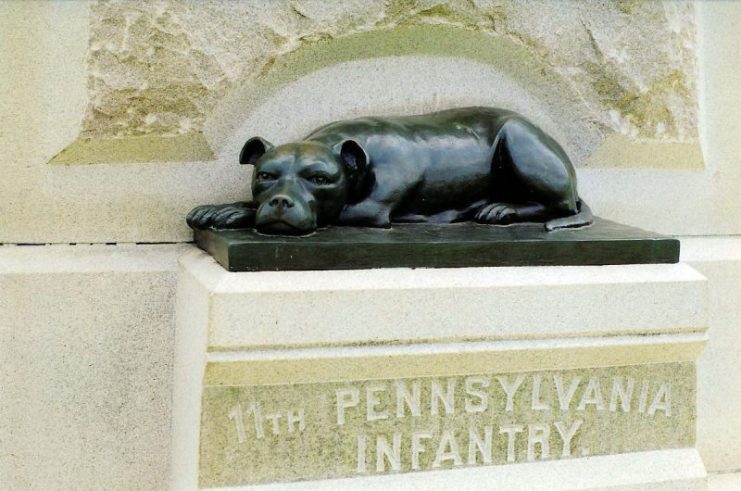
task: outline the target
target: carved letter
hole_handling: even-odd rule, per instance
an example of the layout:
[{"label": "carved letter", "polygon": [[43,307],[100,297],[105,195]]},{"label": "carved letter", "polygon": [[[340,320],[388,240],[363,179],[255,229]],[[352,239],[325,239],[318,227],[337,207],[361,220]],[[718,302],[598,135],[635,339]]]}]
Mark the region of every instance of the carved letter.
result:
[{"label": "carved letter", "polygon": [[376,393],[386,391],[385,384],[377,384],[373,385],[369,385],[366,389],[366,400],[367,404],[366,409],[367,421],[383,420],[388,418],[388,414],[386,411],[378,412],[376,411],[376,407],[380,404],[380,400],[377,398]]},{"label": "carved letter", "polygon": [[597,377],[591,377],[580,402],[576,409],[584,411],[587,404],[594,404],[597,410],[604,410],[603,398],[602,397],[599,380]]},{"label": "carved letter", "polygon": [[617,409],[617,400],[620,399],[622,411],[626,413],[630,411],[630,404],[634,388],[635,380],[629,376],[627,379],[627,387],[624,388],[622,384],[622,377],[614,377],[609,409],[614,413]]},{"label": "carved letter", "polygon": [[365,435],[358,435],[357,439],[358,443],[358,456],[357,473],[367,473],[366,462],[366,451],[367,441]]},{"label": "carved letter", "polygon": [[432,468],[437,468],[441,467],[442,461],[451,460],[454,466],[458,466],[463,464],[457,443],[451,430],[444,430],[441,435],[440,441],[436,453]]},{"label": "carved letter", "polygon": [[522,384],[525,378],[525,374],[521,374],[517,376],[514,382],[510,384],[506,376],[500,376],[496,377],[505,392],[507,397],[506,406],[505,411],[512,412],[514,403],[513,400],[515,394],[518,389]]},{"label": "carved letter", "polygon": [[445,393],[443,393],[443,389],[437,381],[432,381],[431,386],[431,415],[439,415],[438,405],[442,401],[446,414],[453,414],[455,401],[454,400],[454,392],[456,380],[450,378],[447,382],[447,389]]},{"label": "carved letter", "polygon": [[422,443],[422,439],[428,439],[432,438],[432,434],[427,431],[418,431],[412,433],[411,455],[412,469],[416,470],[420,469],[419,457],[421,453],[425,452],[425,448]]},{"label": "carved letter", "polygon": [[487,424],[484,428],[484,438],[482,440],[477,431],[469,427],[468,465],[473,465],[477,463],[477,453],[480,452],[482,456],[483,464],[492,464],[492,441],[493,427]]},{"label": "carved letter", "polygon": [[236,404],[231,410],[228,414],[228,418],[235,421],[238,440],[238,443],[244,443],[246,440],[246,434],[244,426],[243,417],[240,404]]},{"label": "carved letter", "polygon": [[541,375],[533,375],[533,381],[532,394],[531,405],[533,410],[550,410],[548,403],[541,402],[540,396],[541,380]]},{"label": "carved letter", "polygon": [[259,403],[253,401],[248,408],[247,413],[253,413],[256,436],[256,438],[260,439],[264,438],[264,431],[263,424],[264,424],[261,407]]},{"label": "carved letter", "polygon": [[479,399],[479,402],[475,403],[467,397],[465,400],[465,411],[468,413],[474,413],[483,412],[488,408],[489,398],[488,394],[481,390],[477,390],[474,386],[481,386],[482,388],[486,388],[490,386],[490,380],[488,377],[476,376],[470,376],[465,379],[466,394]]},{"label": "carved letter", "polygon": [[548,424],[528,424],[528,435],[527,458],[528,461],[535,461],[535,445],[539,443],[541,450],[541,460],[549,459],[549,439],[550,429]]},{"label": "carved letter", "polygon": [[507,433],[508,437],[507,456],[507,462],[511,463],[515,462],[515,442],[516,434],[524,431],[524,425],[504,425],[500,427],[500,434]]},{"label": "carved letter", "polygon": [[272,429],[273,435],[279,435],[280,433],[279,421],[282,416],[279,412],[273,414],[269,414],[265,416],[265,419],[271,421],[272,425]]},{"label": "carved letter", "polygon": [[345,409],[355,407],[359,404],[359,391],[356,387],[351,387],[339,389],[336,390],[336,400],[337,422],[338,425],[345,425]]},{"label": "carved letter", "polygon": [[569,386],[568,391],[564,391],[563,381],[561,375],[554,375],[554,381],[557,391],[560,409],[563,411],[567,411],[570,409],[570,405],[576,390],[582,378],[577,376],[572,378]]},{"label": "carved letter", "polygon": [[638,412],[643,414],[646,410],[647,400],[648,395],[649,383],[647,380],[643,380],[642,383],[639,399],[639,403]]},{"label": "carved letter", "polygon": [[376,457],[376,468],[377,472],[381,472],[385,471],[385,459],[388,459],[391,469],[397,471],[401,469],[401,432],[395,432],[393,435],[393,450],[389,445],[385,437],[381,436],[377,436]]},{"label": "carved letter", "polygon": [[404,382],[402,381],[396,381],[396,416],[400,418],[405,417],[404,404],[405,402],[413,417],[417,417],[421,416],[421,395],[420,383],[416,381],[412,383],[412,393],[410,394]]},{"label": "carved letter", "polygon": [[576,419],[572,425],[568,429],[564,423],[559,421],[554,423],[560,436],[561,436],[563,442],[563,446],[562,457],[567,457],[571,455],[571,441],[579,427],[580,427],[582,423],[582,419]]},{"label": "carved letter", "polygon": [[303,431],[305,428],[305,416],[304,409],[302,408],[297,411],[288,411],[287,417],[287,421],[289,433],[293,433],[295,429],[295,424],[298,423],[299,427],[299,431]]},{"label": "carved letter", "polygon": [[669,383],[663,383],[658,389],[648,410],[648,415],[652,417],[657,410],[663,410],[668,418],[671,416],[671,398],[670,389],[671,387]]}]

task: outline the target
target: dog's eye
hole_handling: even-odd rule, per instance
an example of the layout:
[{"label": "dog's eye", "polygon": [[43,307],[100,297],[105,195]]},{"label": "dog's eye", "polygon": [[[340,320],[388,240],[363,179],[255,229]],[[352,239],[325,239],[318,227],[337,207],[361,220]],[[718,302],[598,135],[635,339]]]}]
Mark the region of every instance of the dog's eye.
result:
[{"label": "dog's eye", "polygon": [[308,178],[308,180],[314,184],[319,185],[323,185],[329,183],[329,179],[325,176],[321,175],[314,175]]},{"label": "dog's eye", "polygon": [[275,176],[273,174],[266,172],[260,172],[257,174],[257,178],[260,180],[271,180],[275,179]]}]

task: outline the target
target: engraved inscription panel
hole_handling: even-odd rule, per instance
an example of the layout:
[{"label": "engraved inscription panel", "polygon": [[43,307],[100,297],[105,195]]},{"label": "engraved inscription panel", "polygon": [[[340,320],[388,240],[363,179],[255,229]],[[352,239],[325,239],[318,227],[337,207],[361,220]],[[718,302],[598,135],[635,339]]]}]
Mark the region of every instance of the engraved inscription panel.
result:
[{"label": "engraved inscription panel", "polygon": [[688,447],[694,443],[695,397],[695,375],[692,363],[667,364],[522,373],[464,375],[277,385],[209,385],[204,388],[201,429],[200,476],[201,486],[227,486],[241,484],[344,477],[569,458],[665,448]]}]

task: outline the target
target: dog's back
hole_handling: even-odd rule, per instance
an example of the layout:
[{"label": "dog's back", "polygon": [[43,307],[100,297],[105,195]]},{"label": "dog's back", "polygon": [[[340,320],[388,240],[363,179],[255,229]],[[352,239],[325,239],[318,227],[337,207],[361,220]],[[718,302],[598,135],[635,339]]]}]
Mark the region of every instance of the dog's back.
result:
[{"label": "dog's back", "polygon": [[461,207],[462,201],[466,202],[463,208],[486,199],[490,184],[493,146],[497,134],[504,123],[516,115],[512,112],[494,108],[472,107],[442,111],[425,115],[396,117],[366,117],[332,123],[316,130],[308,136],[307,140],[320,142],[331,147],[345,140],[355,140],[369,155],[369,171],[384,193],[398,202],[395,210],[397,215],[435,214],[448,209]]},{"label": "dog's back", "polygon": [[365,147],[372,159],[372,149],[367,147],[384,143],[399,145],[413,145],[422,144],[434,148],[455,140],[465,141],[471,137],[488,148],[492,145],[499,130],[505,122],[518,115],[513,112],[497,108],[477,107],[468,107],[441,111],[422,115],[391,117],[366,117],[334,122],[316,129],[304,139],[318,141],[331,146],[348,139],[353,139]]}]

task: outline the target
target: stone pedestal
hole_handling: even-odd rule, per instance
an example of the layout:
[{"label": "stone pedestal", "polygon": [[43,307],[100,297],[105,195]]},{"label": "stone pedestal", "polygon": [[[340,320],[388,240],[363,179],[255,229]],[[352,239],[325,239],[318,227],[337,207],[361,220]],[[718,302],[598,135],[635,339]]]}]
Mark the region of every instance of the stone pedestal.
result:
[{"label": "stone pedestal", "polygon": [[173,429],[172,489],[201,489],[268,484],[268,489],[449,489],[463,486],[480,489],[704,488],[705,470],[695,448],[696,388],[695,361],[706,339],[706,279],[686,264],[559,267],[482,268],[228,273],[204,252],[193,251],[182,258],[178,291]]}]

